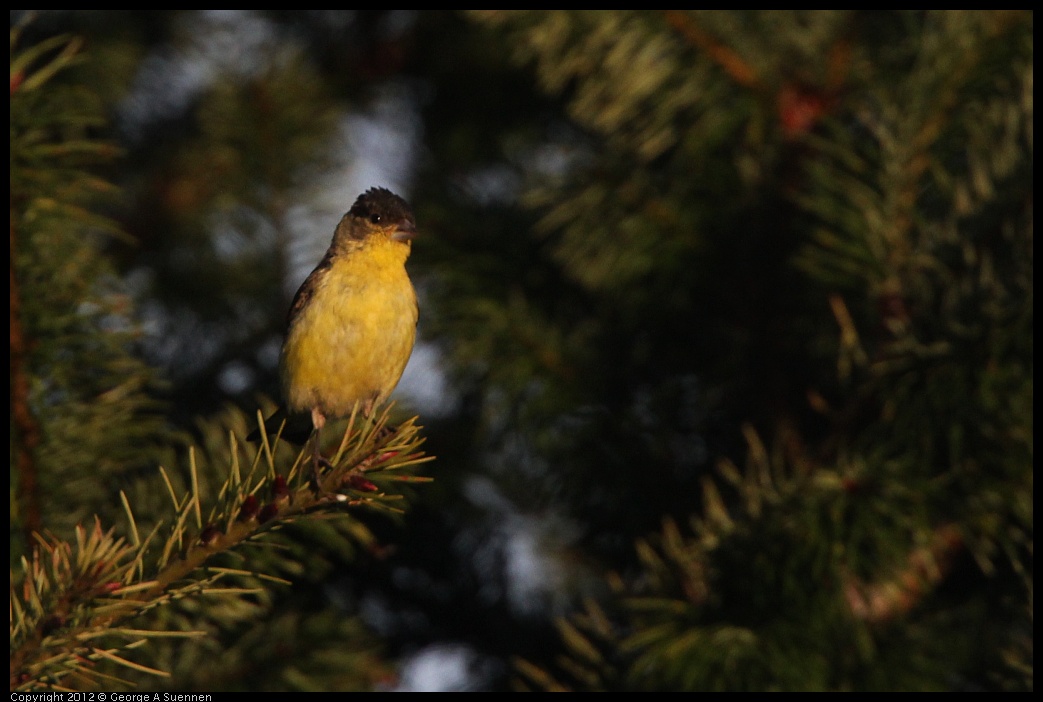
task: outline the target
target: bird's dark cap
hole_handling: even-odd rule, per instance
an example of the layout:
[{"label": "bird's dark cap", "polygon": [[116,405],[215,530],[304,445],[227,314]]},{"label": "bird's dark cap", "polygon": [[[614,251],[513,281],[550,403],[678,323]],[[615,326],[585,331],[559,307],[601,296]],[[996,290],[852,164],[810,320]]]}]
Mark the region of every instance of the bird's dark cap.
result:
[{"label": "bird's dark cap", "polygon": [[406,201],[386,188],[372,188],[359,196],[349,211],[352,216],[369,219],[372,223],[397,224],[402,225],[408,222],[409,228],[415,228],[415,224],[413,212]]}]

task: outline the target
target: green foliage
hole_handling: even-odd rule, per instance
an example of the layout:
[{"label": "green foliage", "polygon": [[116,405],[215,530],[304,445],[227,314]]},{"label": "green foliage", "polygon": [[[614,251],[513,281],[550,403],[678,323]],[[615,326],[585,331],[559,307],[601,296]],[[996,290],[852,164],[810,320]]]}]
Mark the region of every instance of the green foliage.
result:
[{"label": "green foliage", "polygon": [[140,335],[127,291],[102,253],[109,239],[122,236],[112,220],[98,213],[113,200],[115,188],[96,174],[98,166],[109,162],[117,154],[113,146],[95,138],[92,132],[104,121],[99,106],[91,92],[73,83],[56,82],[61,74],[77,63],[80,42],[63,36],[23,49],[17,28],[12,30],[11,85],[12,455],[19,468],[10,475],[20,482],[12,508],[12,554],[25,553],[28,534],[44,524],[61,535],[112,501],[109,482],[139,466],[161,442],[171,439],[150,393],[155,389],[155,374],[131,353]]},{"label": "green foliage", "polygon": [[[388,681],[390,656],[451,640],[486,660],[511,661],[518,690],[1023,690],[1032,688],[1033,15],[1019,11],[470,11],[466,12],[327,11],[214,14],[87,13],[71,23],[89,31],[93,62],[65,72],[75,52],[59,39],[12,55],[12,382],[12,459],[79,466],[56,484],[53,531],[69,509],[132,513],[123,540],[103,528],[55,531],[37,564],[27,555],[28,589],[15,588],[19,646],[55,646],[55,666],[16,683],[84,685],[95,671],[173,689],[368,689]],[[373,127],[411,121],[423,141],[404,167],[420,231],[409,266],[421,296],[421,335],[439,349],[453,399],[428,432],[446,476],[400,521],[410,537],[389,557],[382,521],[317,499],[300,481],[300,455],[282,442],[253,454],[231,439],[252,429],[256,392],[274,392],[274,352],[290,291],[329,237],[317,190],[353,171],[349,118],[375,105]],[[169,421],[194,435],[193,450],[149,430],[150,374],[114,372],[137,332],[117,278],[80,251],[110,247],[112,188],[98,177],[100,114],[132,79],[156,111],[124,119],[120,217],[141,248],[114,250],[150,306],[148,350],[171,374]],[[395,496],[411,485],[369,461],[391,453],[383,440],[406,442],[390,463],[415,454],[409,422],[392,438],[352,430],[336,478]],[[91,591],[128,577],[127,563],[140,579],[172,577],[153,607],[105,634],[91,613],[147,591]],[[77,564],[104,552],[118,556],[105,579],[77,589]],[[367,597],[386,641],[376,641],[342,601]],[[264,525],[238,519],[251,492],[280,515]],[[389,515],[399,502],[356,489],[345,493]],[[201,61],[207,76],[174,100],[179,80]],[[110,656],[173,673],[164,684]],[[48,442],[76,440],[61,452],[34,448],[34,430]],[[12,493],[20,527],[28,510],[25,485]],[[91,90],[70,78],[100,77],[114,65],[113,79]],[[278,501],[275,475],[289,476],[290,502]],[[127,467],[164,464],[166,481]],[[42,341],[18,346],[15,321]],[[84,603],[50,620],[51,602]],[[500,543],[519,522],[530,541]],[[155,637],[155,633],[200,631],[191,639]],[[103,450],[95,447],[121,431],[129,438]],[[537,562],[538,586],[518,564]],[[475,685],[508,686],[495,672]]]},{"label": "green foliage", "polygon": [[[428,480],[411,474],[412,466],[426,461],[414,417],[388,427],[389,408],[370,420],[347,418],[339,444],[327,448],[330,459],[320,492],[311,485],[311,449],[296,450],[272,435],[258,449],[239,442],[256,422],[237,409],[197,421],[195,446],[171,429],[156,398],[156,374],[134,355],[141,335],[126,282],[115,273],[109,256],[112,240],[129,240],[107,212],[120,192],[97,174],[121,154],[95,136],[107,126],[97,94],[69,69],[81,61],[82,41],[58,36],[23,49],[20,26],[11,31],[12,452],[11,690],[107,689],[135,685],[153,689],[371,689],[392,677],[376,642],[350,610],[331,616],[329,603],[307,592],[351,563],[379,552],[377,539],[357,513],[365,507],[398,517],[411,486]],[[310,89],[290,62],[276,62],[252,95],[264,103],[264,90],[275,89],[275,116],[255,107],[241,112],[232,131],[224,120],[242,95],[217,90],[207,106],[225,112],[202,119],[207,135],[228,144],[209,155],[237,158],[248,153],[238,138],[270,142],[270,153],[234,169],[245,173],[265,164],[264,178],[283,190],[301,185],[289,179],[286,160],[317,147],[324,134],[302,93]],[[285,207],[254,182],[242,184],[267,211]],[[214,191],[231,184],[229,171],[215,172]],[[244,127],[244,116],[255,116],[259,135]],[[291,580],[301,588],[291,597],[285,587]]]},{"label": "green foliage", "polygon": [[[590,484],[631,481],[645,503],[694,526],[689,538],[672,525],[640,547],[637,571],[622,576],[608,617],[595,605],[561,625],[569,656],[549,669],[527,661],[519,667],[531,684],[546,688],[675,690],[742,689],[932,689],[995,684],[1007,671],[1027,669],[997,653],[1024,649],[1025,603],[1031,623],[1032,483],[1032,99],[1031,15],[1015,13],[786,13],[630,12],[479,12],[474,17],[498,31],[517,59],[533,66],[543,88],[566,98],[571,119],[592,134],[593,147],[574,146],[569,163],[550,178],[536,173],[525,200],[541,214],[538,228],[559,274],[588,292],[590,304],[566,329],[583,329],[585,346],[568,353],[596,370],[585,387],[572,383],[581,403],[623,397],[609,415],[552,439],[552,463],[596,477]],[[685,373],[698,373],[711,387],[692,414],[697,427],[715,412],[745,420],[777,437],[770,455],[748,428],[749,472],[724,493],[694,465],[687,484],[677,476],[680,454],[662,451],[688,433],[667,390]],[[600,501],[601,524],[626,531],[627,501]],[[656,491],[658,485],[704,499],[686,509]],[[777,267],[752,281],[750,260]],[[742,296],[765,313],[752,316]],[[722,443],[724,456],[742,454]]]},{"label": "green foliage", "polygon": [[[522,660],[517,666],[523,682],[538,689],[713,690],[771,690],[948,689],[953,669],[973,669],[986,656],[997,667],[996,648],[1013,633],[990,626],[988,611],[943,590],[965,544],[956,528],[946,526],[926,535],[907,523],[883,524],[872,501],[839,473],[819,466],[784,466],[780,449],[768,453],[751,432],[750,463],[744,472],[724,463],[717,481],[707,481],[700,516],[691,518],[691,536],[685,536],[675,522],[669,520],[659,534],[638,544],[642,567],[640,578],[616,579],[610,615],[594,601],[588,601],[583,612],[559,623],[566,654],[550,670]],[[868,562],[880,582],[866,582],[857,574]],[[965,637],[967,629],[989,636],[985,641]],[[808,535],[825,532],[831,541],[808,539]],[[868,540],[863,529],[869,524],[878,531]],[[725,500],[715,482],[727,488]]]},{"label": "green foliage", "polygon": [[[366,529],[345,514],[345,510],[365,506],[389,509],[403,496],[380,486],[425,480],[395,472],[428,460],[419,450],[418,429],[411,420],[389,429],[386,410],[376,422],[350,419],[323,481],[325,493],[311,486],[311,448],[298,452],[286,472],[277,469],[274,438],[264,437],[260,451],[241,446],[232,431],[226,434],[231,455],[222,471],[227,477],[216,491],[203,490],[200,475],[213,474],[192,450],[188,458],[189,489],[178,489],[162,467],[156,490],[165,490],[170,502],[164,519],[147,530],[123,495],[129,529],[129,540],[104,531],[97,520],[92,530],[76,527],[76,548],[57,538],[42,539],[31,561],[23,560],[20,578],[12,575],[11,670],[12,690],[78,689],[88,684],[131,683],[135,673],[168,676],[171,672],[126,657],[150,639],[209,635],[207,643],[184,654],[184,649],[155,645],[145,651],[152,659],[178,673],[175,688],[194,683],[206,687],[223,678],[229,685],[239,678],[234,668],[215,670],[205,663],[223,633],[241,645],[288,627],[306,633],[321,622],[285,616],[262,633],[257,621],[274,614],[274,600],[265,591],[274,583],[289,584],[273,573],[304,577],[304,560],[312,560],[307,550],[271,535],[302,519],[338,518],[349,522],[341,534],[327,534],[331,546],[352,533],[361,542],[371,541]],[[374,653],[354,623],[332,629],[335,639],[296,644],[314,654],[361,666],[342,668],[341,684],[357,672],[354,688],[374,682],[362,672]],[[283,690],[309,686],[306,676],[284,669],[275,671],[267,684]],[[250,558],[236,568],[245,545],[285,543],[277,558]],[[130,669],[121,673],[100,665],[106,661]],[[312,544],[321,544],[324,529],[312,532]],[[268,654],[277,656],[278,638]],[[258,656],[267,649],[258,646],[251,653]],[[338,640],[349,645],[329,649]]]}]

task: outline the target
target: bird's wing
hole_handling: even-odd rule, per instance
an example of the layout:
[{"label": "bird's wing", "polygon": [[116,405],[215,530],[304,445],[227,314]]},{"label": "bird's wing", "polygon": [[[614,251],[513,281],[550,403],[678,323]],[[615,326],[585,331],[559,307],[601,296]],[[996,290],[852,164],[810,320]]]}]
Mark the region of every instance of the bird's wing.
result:
[{"label": "bird's wing", "polygon": [[324,272],[332,266],[332,262],[333,256],[331,251],[327,251],[327,253],[305,280],[298,289],[294,297],[287,316],[287,326],[289,327],[300,312],[308,303],[315,293],[316,287]]}]

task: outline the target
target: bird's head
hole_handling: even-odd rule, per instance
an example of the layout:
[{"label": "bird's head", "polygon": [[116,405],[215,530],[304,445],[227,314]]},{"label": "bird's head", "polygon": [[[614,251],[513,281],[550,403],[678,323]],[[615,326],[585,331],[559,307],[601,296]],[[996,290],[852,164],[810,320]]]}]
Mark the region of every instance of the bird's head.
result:
[{"label": "bird's head", "polygon": [[372,188],[359,196],[347,214],[342,225],[348,223],[348,236],[353,239],[364,239],[374,236],[381,236],[408,246],[416,234],[415,219],[411,209],[404,199],[384,188]]}]

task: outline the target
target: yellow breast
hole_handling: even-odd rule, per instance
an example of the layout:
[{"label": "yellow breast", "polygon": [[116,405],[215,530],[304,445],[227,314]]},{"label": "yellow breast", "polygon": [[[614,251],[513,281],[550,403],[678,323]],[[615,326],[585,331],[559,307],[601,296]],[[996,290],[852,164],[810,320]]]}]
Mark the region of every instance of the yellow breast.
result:
[{"label": "yellow breast", "polygon": [[413,349],[418,314],[415,293],[404,266],[409,246],[386,240],[375,240],[358,249],[335,256],[329,267],[319,272],[310,298],[291,322],[281,359],[281,373],[288,409],[294,413],[318,408],[328,418],[348,415],[356,402],[380,403],[389,397],[399,380]]}]

